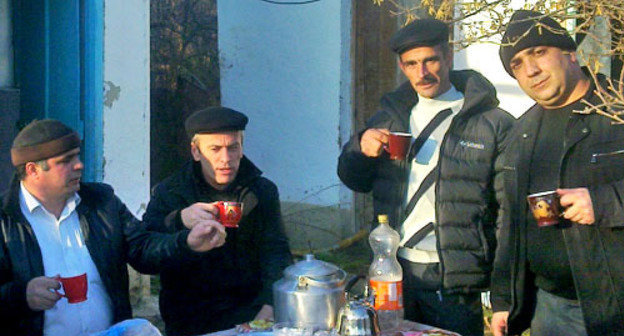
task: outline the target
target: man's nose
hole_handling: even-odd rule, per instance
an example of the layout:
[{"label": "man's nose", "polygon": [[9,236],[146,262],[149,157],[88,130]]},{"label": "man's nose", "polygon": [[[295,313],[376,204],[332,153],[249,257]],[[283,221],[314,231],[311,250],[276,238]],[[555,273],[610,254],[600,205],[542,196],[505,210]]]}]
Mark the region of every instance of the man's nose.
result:
[{"label": "man's nose", "polygon": [[430,73],[425,63],[423,63],[419,65],[417,69],[418,75],[422,78],[426,76]]},{"label": "man's nose", "polygon": [[529,58],[526,62],[525,71],[526,71],[526,75],[530,77],[535,75],[539,73],[542,70],[538,67],[540,66],[534,60]]},{"label": "man's nose", "polygon": [[84,165],[82,161],[79,159],[77,159],[77,161],[74,165],[74,169],[77,170],[82,170],[84,169]]},{"label": "man's nose", "polygon": [[228,162],[231,160],[232,156],[232,155],[228,149],[226,148],[225,148],[221,151],[220,156],[220,160],[223,162]]}]

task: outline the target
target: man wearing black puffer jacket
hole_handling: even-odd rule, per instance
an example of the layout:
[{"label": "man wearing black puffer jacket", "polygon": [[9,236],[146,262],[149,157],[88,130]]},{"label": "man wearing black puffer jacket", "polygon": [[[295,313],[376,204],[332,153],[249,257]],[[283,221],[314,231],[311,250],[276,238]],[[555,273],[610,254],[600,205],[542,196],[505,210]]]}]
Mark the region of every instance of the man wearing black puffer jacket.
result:
[{"label": "man wearing black puffer jacket", "polygon": [[[398,254],[404,273],[405,318],[469,335],[483,335],[483,320],[479,294],[488,289],[494,249],[496,245],[495,223],[498,206],[495,200],[493,187],[494,161],[499,153],[499,146],[513,122],[513,116],[499,109],[495,89],[483,76],[472,70],[452,71],[452,51],[449,44],[449,28],[443,21],[422,18],[401,29],[392,37],[391,47],[399,56],[399,66],[409,80],[381,99],[381,110],[345,146],[339,159],[338,175],[347,186],[357,192],[373,192],[374,214],[389,214],[390,222],[401,234],[401,245]],[[409,132],[416,137],[406,160],[391,160],[385,150],[390,132]]]}]

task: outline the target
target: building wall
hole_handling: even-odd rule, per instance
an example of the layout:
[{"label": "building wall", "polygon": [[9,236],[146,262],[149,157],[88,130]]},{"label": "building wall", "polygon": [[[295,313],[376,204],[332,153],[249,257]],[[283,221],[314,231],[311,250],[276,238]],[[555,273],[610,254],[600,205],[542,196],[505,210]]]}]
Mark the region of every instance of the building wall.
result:
[{"label": "building wall", "polygon": [[0,88],[5,87],[9,87],[13,85],[13,59],[12,36],[11,11],[10,0],[0,0]]},{"label": "building wall", "polygon": [[13,167],[10,160],[10,149],[15,133],[15,128],[19,115],[19,90],[12,87],[14,85],[13,74],[13,56],[11,15],[10,0],[0,0],[0,192],[4,190],[8,186],[13,173]]},{"label": "building wall", "polygon": [[118,195],[135,215],[141,216],[149,199],[149,152],[150,102],[149,95],[149,0],[134,1],[109,0],[104,5],[104,79],[103,138],[103,181],[112,185]]},{"label": "building wall", "polygon": [[322,205],[338,205],[340,197],[339,179],[336,174],[337,158],[340,152],[340,135],[349,132],[350,118],[340,118],[341,114],[351,116],[351,64],[349,55],[351,46],[351,1],[321,1],[309,4],[281,5],[249,0],[220,0],[218,7],[222,105],[238,109],[251,117],[245,136],[245,153],[278,185],[282,201]]},{"label": "building wall", "polygon": [[516,117],[520,116],[530,107],[535,103],[519,88],[516,80],[507,73],[502,65],[498,56],[499,45],[480,43],[472,46],[455,54],[454,69],[473,69],[478,71],[494,84],[501,107]]}]

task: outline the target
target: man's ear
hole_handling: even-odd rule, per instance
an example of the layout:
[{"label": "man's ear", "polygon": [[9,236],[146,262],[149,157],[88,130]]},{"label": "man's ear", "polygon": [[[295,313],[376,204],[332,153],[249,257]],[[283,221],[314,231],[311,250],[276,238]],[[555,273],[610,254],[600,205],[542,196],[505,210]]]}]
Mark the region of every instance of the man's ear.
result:
[{"label": "man's ear", "polygon": [[402,62],[401,58],[400,57],[397,59],[397,63],[400,69],[404,75],[406,75],[406,71],[405,67]]},{"label": "man's ear", "polygon": [[40,168],[36,163],[32,162],[27,162],[25,165],[25,172],[27,176],[33,177],[37,177],[39,174],[39,170]]},{"label": "man's ear", "polygon": [[200,161],[201,155],[201,153],[198,147],[195,142],[191,142],[191,153],[195,161]]},{"label": "man's ear", "polygon": [[575,51],[572,51],[567,53],[570,55],[570,61],[573,63],[577,63],[578,65],[578,60],[577,55]]}]

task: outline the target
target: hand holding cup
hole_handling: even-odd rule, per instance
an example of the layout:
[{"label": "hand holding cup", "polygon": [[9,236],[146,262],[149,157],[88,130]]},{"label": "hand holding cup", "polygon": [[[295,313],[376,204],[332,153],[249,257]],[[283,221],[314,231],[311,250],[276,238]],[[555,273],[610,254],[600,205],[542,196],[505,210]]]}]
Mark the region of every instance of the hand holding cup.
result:
[{"label": "hand holding cup", "polygon": [[58,300],[62,298],[61,295],[54,292],[62,287],[58,279],[42,276],[31,279],[27,284],[26,291],[26,300],[29,308],[34,311],[41,311],[53,308]]},{"label": "hand holding cup", "polygon": [[571,221],[585,225],[592,225],[595,221],[595,216],[591,197],[587,188],[574,188],[572,189],[557,189],[557,193],[559,194],[561,206],[566,207],[563,217]]},{"label": "hand holding cup", "polygon": [[362,135],[360,141],[360,145],[361,151],[365,156],[370,157],[379,157],[383,149],[388,143],[388,135],[390,134],[389,130],[385,129],[376,129],[372,128],[365,131]]},{"label": "hand holding cup", "polygon": [[193,204],[186,208],[182,209],[180,214],[183,223],[186,228],[191,229],[198,224],[208,220],[214,220],[216,215],[218,212],[218,208],[216,207],[216,203],[210,203],[198,202]]}]

